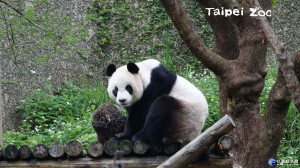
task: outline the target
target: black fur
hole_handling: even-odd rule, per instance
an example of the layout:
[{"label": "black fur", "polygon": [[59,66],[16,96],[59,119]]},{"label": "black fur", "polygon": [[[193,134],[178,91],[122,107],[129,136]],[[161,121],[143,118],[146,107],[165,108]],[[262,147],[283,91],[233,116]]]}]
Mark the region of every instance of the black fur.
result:
[{"label": "black fur", "polygon": [[133,74],[134,74],[138,73],[139,69],[137,65],[134,63],[128,63],[127,66],[128,71],[132,73]]},{"label": "black fur", "polygon": [[145,123],[141,131],[134,135],[132,139],[133,143],[134,142],[138,140],[141,140],[150,144],[155,144],[153,145],[161,144],[163,135],[166,135],[169,131],[171,123],[170,124],[170,119],[171,119],[174,112],[180,108],[180,105],[178,101],[173,97],[165,95],[163,95],[155,99],[155,100],[150,107]]},{"label": "black fur", "polygon": [[141,140],[153,144],[161,142],[162,135],[164,134],[169,125],[170,114],[179,108],[178,103],[174,97],[167,96],[170,92],[177,78],[176,74],[166,69],[163,65],[158,65],[160,66],[152,70],[150,83],[144,91],[141,99],[131,106],[126,108],[128,115],[128,119],[123,136],[118,140],[126,139],[130,139],[134,142],[137,140]]},{"label": "black fur", "polygon": [[118,89],[116,86],[113,91],[112,91],[115,97],[117,97]]},{"label": "black fur", "polygon": [[106,69],[106,75],[110,77],[111,75],[112,77],[112,75],[116,70],[116,66],[113,64],[112,64],[108,65],[108,67]]},{"label": "black fur", "polygon": [[132,86],[128,85],[127,84],[126,89],[131,96],[133,92],[133,90]]}]

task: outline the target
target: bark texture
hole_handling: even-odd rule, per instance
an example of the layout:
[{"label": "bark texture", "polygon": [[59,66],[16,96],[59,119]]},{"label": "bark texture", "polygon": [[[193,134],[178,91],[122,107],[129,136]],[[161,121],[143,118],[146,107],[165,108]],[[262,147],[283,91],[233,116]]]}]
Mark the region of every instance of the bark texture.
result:
[{"label": "bark texture", "polygon": [[[236,123],[237,127],[232,131],[232,135],[236,144],[233,150],[234,154],[234,162],[244,167],[250,167],[262,168],[268,166],[268,159],[276,155],[285,125],[286,117],[291,99],[291,94],[297,104],[299,97],[299,82],[295,74],[293,64],[289,55],[282,45],[277,39],[269,24],[270,18],[260,17],[250,17],[249,12],[249,7],[258,7],[266,11],[272,8],[272,1],[262,1],[244,0],[234,3],[230,0],[226,1],[216,0],[212,1],[198,0],[199,4],[204,11],[207,8],[219,8],[223,6],[227,8],[244,8],[245,12],[244,16],[233,17],[213,16],[204,15],[214,32],[215,40],[213,51],[208,50],[198,35],[193,29],[192,25],[184,11],[177,0],[161,0],[162,3],[174,25],[178,31],[180,36],[194,55],[197,58],[217,75],[219,86],[221,116],[228,114],[233,117]],[[266,58],[268,42],[273,47],[276,52],[280,65],[276,82],[271,91],[263,117],[259,116],[260,110],[259,97],[264,86],[265,77],[268,69]],[[295,67],[299,66],[299,60],[297,55],[295,61]]]}]

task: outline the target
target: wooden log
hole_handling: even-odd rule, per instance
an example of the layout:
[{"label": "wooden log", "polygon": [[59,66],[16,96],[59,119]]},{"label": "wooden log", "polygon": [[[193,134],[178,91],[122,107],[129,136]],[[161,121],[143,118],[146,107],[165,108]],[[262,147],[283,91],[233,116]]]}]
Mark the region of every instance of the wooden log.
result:
[{"label": "wooden log", "polygon": [[233,137],[232,137],[228,135],[225,135],[223,136],[219,139],[217,145],[218,143],[218,149],[219,147],[220,151],[224,152],[228,152],[228,151],[232,150],[233,146],[234,146],[234,142]]},{"label": "wooden log", "polygon": [[180,144],[180,149],[187,145],[187,144],[191,142],[189,141],[185,141]]},{"label": "wooden log", "polygon": [[179,149],[179,144],[170,144],[168,145],[164,145],[163,149],[164,153],[168,155],[172,155],[178,151]]},{"label": "wooden log", "polygon": [[46,145],[42,144],[37,144],[39,145],[34,146],[33,150],[33,154],[36,159],[45,159],[49,156],[48,153],[48,147]]},{"label": "wooden log", "polygon": [[127,140],[123,140],[123,142],[122,140],[119,146],[120,150],[124,151],[124,155],[128,155],[131,154],[133,146],[131,142],[132,141]]},{"label": "wooden log", "polygon": [[31,158],[32,158],[33,154],[32,149],[27,145],[22,145],[19,149],[19,158],[22,160],[27,160]]},{"label": "wooden log", "polygon": [[50,156],[53,158],[59,158],[63,157],[65,153],[63,144],[62,144],[58,142],[53,142],[55,143],[52,143],[49,147],[48,151]]},{"label": "wooden log", "polygon": [[104,150],[105,154],[106,154],[110,156],[114,156],[116,152],[119,148],[119,144],[115,141],[108,141],[104,143]]},{"label": "wooden log", "polygon": [[234,141],[232,137],[228,135],[225,135],[220,138],[219,139],[216,143],[211,146],[209,152],[207,152],[211,155],[214,155],[216,157],[225,158],[229,158],[230,156],[228,152],[232,149],[234,145]]},{"label": "wooden log", "polygon": [[226,115],[222,118],[212,126],[205,131],[184,147],[166,161],[159,166],[157,167],[160,168],[184,168],[188,166],[190,164],[194,162],[203,154],[208,151],[209,147],[217,141],[222,135],[226,134],[234,128],[235,128],[235,124],[229,115]]},{"label": "wooden log", "polygon": [[149,147],[147,144],[141,141],[136,141],[133,147],[133,150],[135,154],[142,155],[146,153]]},{"label": "wooden log", "polygon": [[159,155],[161,152],[162,154],[163,148],[160,144],[159,146],[157,146],[149,148],[147,152],[148,152],[152,155]]},{"label": "wooden log", "polygon": [[82,157],[87,157],[88,153],[86,149],[83,149],[82,153]]},{"label": "wooden log", "polygon": [[189,165],[189,168],[233,168],[233,162],[231,158],[221,158],[215,157],[214,155],[212,156],[208,156],[205,160],[203,159],[198,160],[194,163],[191,165]]},{"label": "wooden log", "polygon": [[103,147],[101,143],[97,142],[93,142],[88,146],[87,151],[88,155],[92,156],[90,157],[94,157],[96,158],[102,156],[103,152]]},{"label": "wooden log", "polygon": [[[36,159],[25,161],[0,161],[0,167],[3,168],[60,168],[94,168],[107,167],[113,163],[112,158],[104,158],[99,159],[89,158],[65,159],[61,159],[60,161],[52,160],[34,160]],[[141,157],[123,157],[116,162],[121,165],[125,168],[155,168],[169,158],[169,156],[145,156]],[[232,168],[232,159],[213,159],[211,160],[204,160],[200,162],[197,162],[191,165],[186,167],[193,168]]]},{"label": "wooden log", "polygon": [[64,149],[67,155],[71,157],[78,157],[82,156],[83,148],[82,143],[78,140],[73,140],[69,141],[66,145],[65,143]]},{"label": "wooden log", "polygon": [[5,151],[4,156],[9,160],[15,160],[17,158],[18,154],[18,149],[15,145],[11,144],[9,144],[5,149]]}]

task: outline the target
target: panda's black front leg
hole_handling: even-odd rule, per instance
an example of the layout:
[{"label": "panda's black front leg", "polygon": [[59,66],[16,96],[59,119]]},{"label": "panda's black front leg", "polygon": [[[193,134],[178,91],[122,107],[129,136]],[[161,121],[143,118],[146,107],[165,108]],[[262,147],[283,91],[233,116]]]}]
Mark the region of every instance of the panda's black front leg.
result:
[{"label": "panda's black front leg", "polygon": [[137,133],[132,137],[132,141],[133,143],[137,141],[138,140],[140,140],[147,143],[156,145],[162,143],[162,137],[166,132],[168,128],[170,125],[170,118],[173,112],[177,110],[176,109],[180,108],[178,107],[178,103],[175,98],[168,96],[163,95],[157,98],[151,105],[147,115],[146,121],[141,131]]},{"label": "panda's black front leg", "polygon": [[134,116],[129,115],[128,118],[123,135],[119,136],[121,137],[116,137],[110,138],[110,140],[117,141],[117,142],[121,142],[123,140],[131,140],[133,136],[134,135],[140,130],[142,129],[142,124],[136,121],[140,121],[140,119],[138,119]]},{"label": "panda's black front leg", "polygon": [[123,134],[119,137],[113,137],[108,140],[112,141],[121,142],[121,141],[126,140],[131,140],[131,139],[133,135],[132,130],[131,126],[132,127],[130,122],[128,121],[127,121]]}]

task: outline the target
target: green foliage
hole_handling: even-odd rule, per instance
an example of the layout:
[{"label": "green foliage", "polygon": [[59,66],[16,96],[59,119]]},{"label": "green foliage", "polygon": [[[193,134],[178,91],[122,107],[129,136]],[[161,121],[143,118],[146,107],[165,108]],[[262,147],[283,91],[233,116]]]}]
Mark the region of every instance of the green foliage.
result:
[{"label": "green foliage", "polygon": [[[31,60],[36,64],[38,64],[49,61],[56,54],[61,54],[67,57],[73,57],[78,55],[65,51],[73,50],[77,51],[76,45],[86,39],[89,30],[82,25],[84,25],[83,20],[73,18],[72,16],[60,15],[62,14],[53,11],[59,11],[60,7],[56,6],[55,2],[51,2],[55,5],[49,5],[48,0],[31,0],[28,7],[24,1],[7,1],[8,5],[3,4],[5,3],[0,3],[1,7],[0,14],[3,19],[0,19],[0,30],[0,42],[4,44],[8,42],[8,46],[2,45],[0,49],[1,50],[8,54],[4,55],[8,59],[14,59],[15,63],[20,62],[24,62]],[[30,54],[30,59],[26,56]]]},{"label": "green foliage", "polygon": [[91,125],[92,119],[91,115],[94,110],[102,104],[110,101],[105,88],[102,82],[99,84],[89,84],[84,81],[85,85],[83,89],[77,87],[69,82],[65,82],[66,86],[63,88],[59,88],[52,93],[51,90],[53,89],[50,84],[46,86],[41,90],[33,91],[33,94],[22,101],[24,105],[16,108],[19,110],[24,111],[24,119],[20,127],[20,132],[9,131],[4,133],[4,146],[10,143],[13,143],[19,146],[25,143],[32,145],[39,143],[44,143],[49,145],[51,142],[58,141],[65,143],[71,139],[78,139],[82,141],[84,145],[96,140],[96,135]]},{"label": "green foliage", "polygon": [[[289,108],[288,117],[287,115],[286,125],[279,149],[277,153],[277,157],[282,160],[283,159],[291,160],[294,159],[299,159],[300,153],[300,141],[299,137],[300,123],[300,115],[294,104],[295,103],[292,103]],[[279,166],[282,167],[286,167],[284,166]]]},{"label": "green foliage", "polygon": [[263,115],[265,108],[266,103],[268,99],[271,89],[274,84],[276,80],[277,74],[277,70],[278,66],[276,65],[271,65],[270,67],[269,65],[268,73],[265,79],[265,87],[263,89],[259,99],[260,101],[260,112],[261,116]]},{"label": "green foliage", "polygon": [[25,132],[29,132],[30,130],[43,131],[47,129],[53,125],[57,118],[57,116],[61,116],[59,122],[62,122],[68,119],[68,116],[76,117],[80,117],[82,115],[80,110],[85,108],[85,101],[84,92],[80,89],[70,83],[66,83],[67,87],[65,88],[58,88],[55,94],[50,94],[51,90],[51,85],[46,86],[41,90],[34,91],[32,96],[26,98],[23,102],[25,106],[18,106],[17,109],[24,111],[25,119],[21,126]]},{"label": "green foliage", "polygon": [[272,3],[273,6],[277,6],[277,5],[279,1],[280,0],[273,0]]}]

